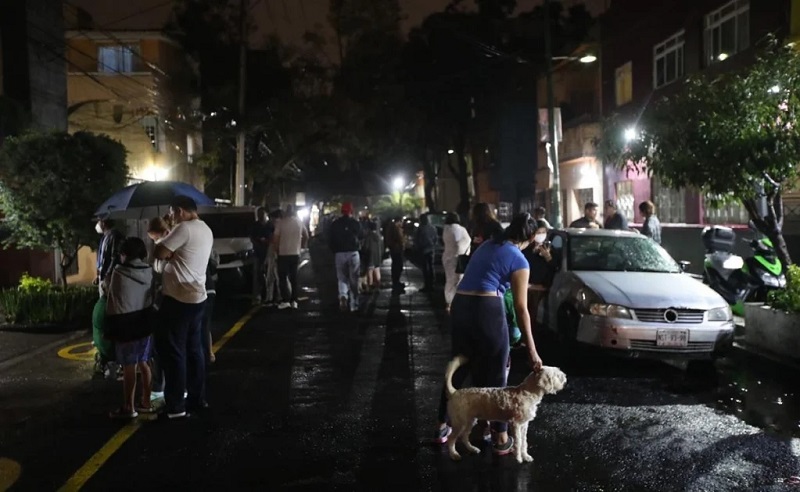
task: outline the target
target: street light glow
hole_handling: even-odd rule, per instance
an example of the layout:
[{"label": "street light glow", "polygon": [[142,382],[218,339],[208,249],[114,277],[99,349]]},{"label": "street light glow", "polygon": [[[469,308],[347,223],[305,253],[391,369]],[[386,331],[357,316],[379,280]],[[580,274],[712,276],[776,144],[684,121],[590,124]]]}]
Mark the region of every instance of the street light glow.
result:
[{"label": "street light glow", "polygon": [[403,178],[398,176],[398,177],[394,178],[393,183],[393,187],[396,191],[400,191],[404,186],[404,182]]},{"label": "street light glow", "polygon": [[450,149],[446,152],[449,154],[454,154],[454,150],[452,149]]},{"label": "street light glow", "polygon": [[637,137],[637,132],[634,126],[629,128],[624,131],[624,137],[626,142],[629,142],[633,140]]},{"label": "street light glow", "polygon": [[597,59],[596,55],[590,54],[586,54],[578,60],[582,63],[591,63],[595,62]]},{"label": "street light glow", "polygon": [[776,94],[780,92],[780,86],[776,85],[773,85],[769,90],[770,93]]},{"label": "street light glow", "polygon": [[723,61],[727,59],[730,56],[726,53],[720,53],[717,58],[718,58],[719,61]]}]

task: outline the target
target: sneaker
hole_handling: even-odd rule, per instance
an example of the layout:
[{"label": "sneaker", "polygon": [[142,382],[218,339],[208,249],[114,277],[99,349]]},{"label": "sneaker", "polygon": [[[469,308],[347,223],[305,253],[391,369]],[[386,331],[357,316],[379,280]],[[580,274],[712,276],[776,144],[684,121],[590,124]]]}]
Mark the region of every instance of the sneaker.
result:
[{"label": "sneaker", "polygon": [[151,391],[151,397],[150,395],[151,402],[156,400],[160,400],[164,399],[164,393],[162,390],[161,392],[155,391]]},{"label": "sneaker", "polygon": [[291,309],[298,309],[298,305],[297,301],[293,301],[290,303]]},{"label": "sneaker", "polygon": [[166,414],[168,419],[180,419],[188,417],[189,414],[185,411],[181,412],[171,413]]},{"label": "sneaker", "polygon": [[135,408],[136,412],[143,414],[154,414],[158,411],[157,410],[156,406],[151,403],[150,406],[146,407],[138,405]]},{"label": "sneaker", "polygon": [[348,308],[348,300],[347,298],[342,296],[339,300],[339,305],[340,311],[345,312],[347,312]]},{"label": "sneaker", "polygon": [[278,309],[283,310],[291,307],[291,304],[288,302],[282,302],[278,304]]},{"label": "sneaker", "polygon": [[114,410],[109,413],[109,417],[113,419],[124,420],[129,420],[138,417],[138,413],[134,410],[129,411],[119,408]]},{"label": "sneaker", "polygon": [[495,455],[502,456],[509,454],[512,452],[514,445],[514,440],[512,436],[509,436],[506,443],[501,445],[497,443],[493,444],[493,452]]},{"label": "sneaker", "polygon": [[447,442],[449,436],[452,432],[452,428],[448,425],[443,428],[439,429],[437,428],[434,434],[434,443],[439,444],[443,444]]}]

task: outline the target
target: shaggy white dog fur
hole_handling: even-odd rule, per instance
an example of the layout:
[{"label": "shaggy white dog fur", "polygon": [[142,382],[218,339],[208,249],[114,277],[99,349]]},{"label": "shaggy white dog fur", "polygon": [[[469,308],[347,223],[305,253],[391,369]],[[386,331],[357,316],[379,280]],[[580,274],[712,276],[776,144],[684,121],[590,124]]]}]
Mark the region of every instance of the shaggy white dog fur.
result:
[{"label": "shaggy white dog fur", "polygon": [[566,385],[566,376],[559,368],[544,366],[541,371],[529,374],[519,386],[500,388],[467,388],[456,390],[452,384],[452,376],[458,368],[467,363],[468,359],[462,355],[458,355],[448,364],[446,372],[446,384],[448,395],[448,413],[453,431],[448,442],[449,455],[454,460],[460,460],[461,456],[456,449],[456,444],[460,439],[470,453],[477,453],[481,451],[469,442],[469,434],[477,419],[492,421],[507,421],[512,425],[516,459],[519,463],[533,461],[527,451],[527,434],[529,422],[535,418],[538,406],[545,394],[555,394]]}]

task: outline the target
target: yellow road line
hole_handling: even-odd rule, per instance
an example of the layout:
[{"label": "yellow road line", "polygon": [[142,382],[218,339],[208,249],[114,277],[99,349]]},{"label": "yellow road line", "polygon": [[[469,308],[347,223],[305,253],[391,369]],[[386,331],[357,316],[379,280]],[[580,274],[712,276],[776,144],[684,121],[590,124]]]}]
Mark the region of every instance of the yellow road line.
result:
[{"label": "yellow road line", "polygon": [[86,483],[105,463],[140,427],[139,422],[131,422],[123,427],[96,452],[59,490],[59,492],[72,492],[80,490]]},{"label": "yellow road line", "polygon": [[255,306],[223,335],[212,347],[212,352],[216,353],[234,336],[238,333],[260,308],[260,306]]},{"label": "yellow road line", "polygon": [[[125,442],[139,430],[142,425],[137,421],[133,421],[122,428],[113,436],[85,463],[77,470],[59,490],[59,492],[72,492],[80,490],[91,478]],[[261,307],[257,305],[238,321],[213,345],[212,349],[215,354],[234,336],[238,333]]]}]

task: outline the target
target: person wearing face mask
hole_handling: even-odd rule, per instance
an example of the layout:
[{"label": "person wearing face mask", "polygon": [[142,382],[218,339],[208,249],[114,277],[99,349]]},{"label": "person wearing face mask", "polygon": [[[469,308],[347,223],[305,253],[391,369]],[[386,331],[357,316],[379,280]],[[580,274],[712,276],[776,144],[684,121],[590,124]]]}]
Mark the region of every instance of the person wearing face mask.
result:
[{"label": "person wearing face mask", "polygon": [[552,282],[555,271],[555,263],[553,259],[549,243],[547,242],[548,232],[547,224],[540,220],[536,222],[536,229],[531,245],[522,252],[528,261],[530,268],[528,295],[528,307],[533,325],[535,325],[537,318],[538,308],[542,299],[545,298]]}]

